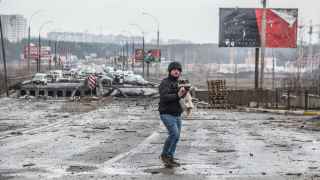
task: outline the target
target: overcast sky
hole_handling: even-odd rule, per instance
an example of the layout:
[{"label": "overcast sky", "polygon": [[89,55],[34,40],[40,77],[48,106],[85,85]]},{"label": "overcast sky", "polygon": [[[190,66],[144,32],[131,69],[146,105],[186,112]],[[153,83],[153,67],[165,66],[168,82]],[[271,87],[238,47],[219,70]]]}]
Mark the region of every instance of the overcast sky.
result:
[{"label": "overcast sky", "polygon": [[[189,40],[196,43],[212,43],[218,41],[218,24],[219,20],[218,13],[220,7],[261,7],[261,0],[2,0],[0,7],[0,11],[4,14],[21,14],[30,19],[31,14],[41,9],[42,13],[33,18],[31,24],[33,34],[38,32],[40,24],[48,20],[52,20],[55,22],[45,27],[43,31],[46,32],[55,30],[62,31],[83,32],[88,31],[89,33],[118,34],[124,30],[128,30],[132,33],[138,35],[139,31],[128,24],[132,23],[140,24],[147,33],[147,39],[156,38],[156,27],[155,23],[150,17],[141,15],[143,11],[147,12],[157,17],[160,22],[160,36],[164,39],[175,38]],[[299,8],[299,20],[308,23],[312,18],[313,24],[320,24],[320,0],[268,0],[268,7],[279,8]]]}]

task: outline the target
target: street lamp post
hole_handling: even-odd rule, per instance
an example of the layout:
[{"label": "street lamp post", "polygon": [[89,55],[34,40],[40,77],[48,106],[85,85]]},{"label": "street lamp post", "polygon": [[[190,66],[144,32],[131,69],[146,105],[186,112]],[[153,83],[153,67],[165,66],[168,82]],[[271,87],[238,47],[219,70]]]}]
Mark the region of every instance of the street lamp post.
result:
[{"label": "street lamp post", "polygon": [[[58,60],[58,63],[59,69],[60,67],[62,71],[63,69],[63,64],[61,62],[61,55],[60,57],[61,51],[64,52],[65,52],[64,48],[63,47],[63,42],[65,41],[61,42],[61,39],[66,39],[66,33],[64,32],[62,36],[57,36],[57,38],[55,40],[55,64]],[[61,49],[59,51],[59,57],[58,59],[57,52],[57,48]]]},{"label": "street lamp post", "polygon": [[144,33],[143,29],[137,24],[130,24],[131,26],[135,26],[136,27],[141,31],[142,35],[142,52],[143,58],[142,63],[143,73],[143,77],[145,77],[144,62],[145,50],[145,46]]},{"label": "street lamp post", "polygon": [[[54,43],[53,47],[54,45],[54,55],[53,59],[54,63],[54,69],[58,68],[57,67],[57,39],[59,38],[55,38],[54,40],[53,38]],[[54,32],[58,32],[58,30],[56,29],[54,30],[52,31]]]},{"label": "street lamp post", "polygon": [[38,49],[38,55],[37,68],[37,72],[40,72],[41,70],[41,32],[45,25],[52,23],[54,22],[52,21],[47,21],[45,22],[41,25],[39,29],[39,33],[38,46],[39,46]]},{"label": "street lamp post", "polygon": [[160,38],[159,40],[160,36],[160,30],[159,32],[160,23],[158,19],[159,18],[157,18],[151,14],[146,12],[143,12],[142,14],[150,17],[156,22],[157,26],[157,48],[160,49]]},{"label": "street lamp post", "polygon": [[42,12],[42,10],[37,10],[39,11],[34,12],[31,16],[29,20],[28,31],[28,43],[27,48],[28,46],[27,53],[27,59],[28,63],[27,61],[28,66],[28,70],[30,73],[30,51],[31,35],[31,22],[33,17],[38,14]]},{"label": "street lamp post", "polygon": [[[160,52],[160,32],[159,27],[160,29],[160,23],[158,19],[159,18],[157,18],[151,14],[146,12],[142,12],[142,15],[145,15],[150,17],[156,22],[157,26],[157,48]],[[147,64],[147,75],[149,78],[149,61]],[[157,75],[160,75],[159,71],[160,73],[160,66],[158,66],[159,69],[157,71],[159,74]],[[159,62],[161,59],[161,53],[159,52],[160,53]]]},{"label": "street lamp post", "polygon": [[121,57],[122,69],[124,72],[125,68],[125,47],[126,43],[123,41],[121,44]]},{"label": "street lamp post", "polygon": [[[130,31],[125,30],[121,31],[124,32],[128,33],[131,37],[132,43],[132,45],[131,50],[132,48],[131,57],[132,55],[131,62],[131,70],[134,71],[134,62],[135,48],[134,36],[133,35]],[[127,51],[129,51],[129,42],[127,46]],[[129,57],[129,52],[127,54]]]}]

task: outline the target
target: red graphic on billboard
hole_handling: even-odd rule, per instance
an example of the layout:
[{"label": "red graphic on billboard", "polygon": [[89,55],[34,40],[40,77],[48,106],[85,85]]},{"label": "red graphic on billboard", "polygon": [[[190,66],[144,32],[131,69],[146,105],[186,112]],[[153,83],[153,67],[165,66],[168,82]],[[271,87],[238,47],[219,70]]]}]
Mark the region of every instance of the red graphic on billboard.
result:
[{"label": "red graphic on billboard", "polygon": [[[297,19],[296,12],[288,9],[266,9],[266,31],[265,35],[266,39],[266,45],[264,46],[271,48],[296,48],[297,46],[296,41],[297,43]],[[256,9],[256,12],[257,22],[260,35],[262,32],[262,25],[263,9]]]},{"label": "red graphic on billboard", "polygon": [[162,52],[158,49],[152,49],[151,51],[150,49],[151,56],[155,58],[160,59],[161,53]]},{"label": "red graphic on billboard", "polygon": [[160,49],[153,49],[149,50],[145,58],[145,61],[148,62],[160,62],[161,53]]},{"label": "red graphic on billboard", "polygon": [[[262,21],[263,13],[264,9],[260,8],[220,8],[219,45],[219,47],[261,47],[262,45],[261,39],[262,35]],[[265,47],[274,48],[297,48],[297,31],[298,9],[265,9],[266,13],[266,29],[265,33],[266,41]]]}]

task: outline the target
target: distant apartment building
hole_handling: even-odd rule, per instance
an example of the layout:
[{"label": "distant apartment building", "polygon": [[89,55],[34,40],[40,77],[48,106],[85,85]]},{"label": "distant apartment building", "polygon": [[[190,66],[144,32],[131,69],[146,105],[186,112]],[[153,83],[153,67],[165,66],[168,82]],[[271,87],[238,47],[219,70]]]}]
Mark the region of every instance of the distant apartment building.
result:
[{"label": "distant apartment building", "polygon": [[192,41],[185,40],[179,39],[168,39],[167,44],[170,44],[168,45],[173,44],[192,44]]},{"label": "distant apartment building", "polygon": [[56,40],[60,41],[60,40],[77,42],[81,42],[98,43],[112,43],[119,44],[127,42],[131,43],[130,42],[134,39],[135,43],[141,42],[141,37],[138,36],[130,37],[124,35],[118,34],[120,35],[112,35],[94,34],[83,32],[85,33],[79,32],[49,32],[48,35],[48,39],[51,40]]},{"label": "distant apartment building", "polygon": [[11,42],[19,42],[24,38],[26,37],[27,25],[27,19],[22,16],[22,15],[15,14],[13,15],[1,15],[4,35],[4,37],[10,41]]}]

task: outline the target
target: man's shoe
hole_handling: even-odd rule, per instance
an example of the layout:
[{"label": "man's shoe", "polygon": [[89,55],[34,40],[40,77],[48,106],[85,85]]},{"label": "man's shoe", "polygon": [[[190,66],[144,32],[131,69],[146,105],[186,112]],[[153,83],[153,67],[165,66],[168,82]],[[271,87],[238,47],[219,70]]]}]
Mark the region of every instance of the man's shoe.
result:
[{"label": "man's shoe", "polygon": [[177,167],[179,166],[175,163],[173,163],[171,158],[165,155],[161,155],[160,158],[166,167],[170,168]]},{"label": "man's shoe", "polygon": [[171,165],[172,163],[175,167],[179,167],[182,165],[177,161],[178,159],[172,157],[171,159],[170,157]]},{"label": "man's shoe", "polygon": [[165,155],[161,155],[160,158],[164,164],[169,164],[171,162],[169,157]]}]

